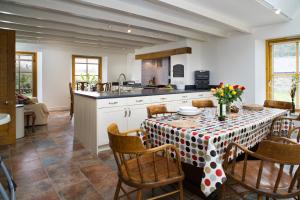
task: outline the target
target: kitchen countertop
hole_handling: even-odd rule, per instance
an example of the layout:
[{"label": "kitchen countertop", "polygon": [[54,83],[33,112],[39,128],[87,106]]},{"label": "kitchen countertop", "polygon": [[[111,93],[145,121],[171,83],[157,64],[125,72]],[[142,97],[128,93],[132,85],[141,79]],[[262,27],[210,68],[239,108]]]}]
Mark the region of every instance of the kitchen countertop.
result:
[{"label": "kitchen countertop", "polygon": [[162,89],[144,89],[140,90],[133,90],[129,92],[124,92],[120,94],[117,92],[104,92],[98,93],[100,92],[80,91],[78,90],[74,91],[74,94],[77,95],[84,96],[95,99],[101,99],[120,98],[130,97],[147,96],[161,95],[176,94],[190,93],[201,92],[208,92],[211,90],[188,90]]}]

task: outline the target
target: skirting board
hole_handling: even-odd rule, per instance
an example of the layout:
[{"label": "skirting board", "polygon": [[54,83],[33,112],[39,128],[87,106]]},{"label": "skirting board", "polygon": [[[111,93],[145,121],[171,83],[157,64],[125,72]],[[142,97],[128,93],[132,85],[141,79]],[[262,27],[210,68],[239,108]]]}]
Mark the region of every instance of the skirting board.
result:
[{"label": "skirting board", "polygon": [[48,107],[48,110],[51,111],[69,111],[70,109],[70,107]]}]

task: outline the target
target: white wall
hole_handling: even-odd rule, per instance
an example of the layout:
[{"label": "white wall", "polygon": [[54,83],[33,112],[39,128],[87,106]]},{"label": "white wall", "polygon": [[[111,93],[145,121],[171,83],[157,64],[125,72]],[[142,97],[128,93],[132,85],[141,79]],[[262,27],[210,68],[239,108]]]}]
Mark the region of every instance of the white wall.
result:
[{"label": "white wall", "polygon": [[112,81],[116,80],[116,78],[121,71],[120,69],[126,69],[127,58],[127,54],[107,52],[108,50],[84,47],[75,47],[52,44],[40,44],[18,43],[18,41],[16,47],[17,51],[28,51],[39,52],[37,57],[41,57],[38,62],[38,98],[46,104],[50,110],[63,110],[69,108],[69,95],[68,84],[72,78],[72,55],[77,55],[100,56],[104,58],[102,63],[103,71],[103,80]]},{"label": "white wall", "polygon": [[[214,60],[212,58],[213,50],[213,46],[208,42],[202,42],[191,40],[181,40],[183,41],[169,43],[161,45],[155,45],[155,46],[138,49],[135,52],[135,54],[141,54],[161,51],[171,49],[185,47],[192,47],[192,54],[187,54],[177,55],[171,56],[171,66],[178,64],[183,64],[185,67],[185,78],[171,78],[173,83],[180,83],[188,85],[194,84],[194,70],[212,70]],[[127,68],[128,76],[133,80],[140,82],[141,80],[141,67],[142,65],[141,60],[134,60],[134,54],[130,54],[128,57]]]},{"label": "white wall", "polygon": [[215,48],[215,64],[211,72],[212,76],[212,84],[217,84],[221,82],[232,84],[237,84],[244,85],[246,88],[245,92],[243,96],[243,102],[255,102],[255,90],[254,86],[255,82],[255,71],[254,67],[255,65],[254,44],[254,40],[252,35],[242,35],[231,38],[225,39],[219,39],[214,42]]}]

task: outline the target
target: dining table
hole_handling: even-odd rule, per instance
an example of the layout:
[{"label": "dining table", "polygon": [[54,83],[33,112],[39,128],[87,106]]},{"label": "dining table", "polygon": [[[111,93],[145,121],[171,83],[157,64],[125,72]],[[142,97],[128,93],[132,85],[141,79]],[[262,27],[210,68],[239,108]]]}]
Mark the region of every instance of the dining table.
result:
[{"label": "dining table", "polygon": [[[148,133],[153,146],[159,146],[165,144],[174,144],[178,149],[180,154],[181,162],[192,165],[203,172],[201,179],[198,183],[202,183],[198,187],[205,196],[208,196],[221,186],[226,180],[226,176],[222,167],[223,157],[225,155],[227,146],[233,142],[239,143],[249,149],[254,147],[267,137],[269,133],[272,122],[275,118],[287,115],[287,110],[268,108],[264,108],[260,111],[240,109],[239,113],[233,113],[227,116],[225,121],[219,121],[216,115],[216,108],[202,108],[198,115],[192,116],[187,116],[176,114],[145,119],[140,127]],[[172,157],[175,157],[175,152],[172,152]]]}]

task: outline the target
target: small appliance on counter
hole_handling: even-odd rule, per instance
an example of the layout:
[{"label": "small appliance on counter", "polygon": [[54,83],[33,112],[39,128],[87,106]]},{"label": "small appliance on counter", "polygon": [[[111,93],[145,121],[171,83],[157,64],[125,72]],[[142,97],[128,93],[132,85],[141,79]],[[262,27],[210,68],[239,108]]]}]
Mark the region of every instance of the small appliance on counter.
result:
[{"label": "small appliance on counter", "polygon": [[209,89],[209,71],[205,70],[201,70],[199,71],[195,71],[195,85],[196,89]]}]

